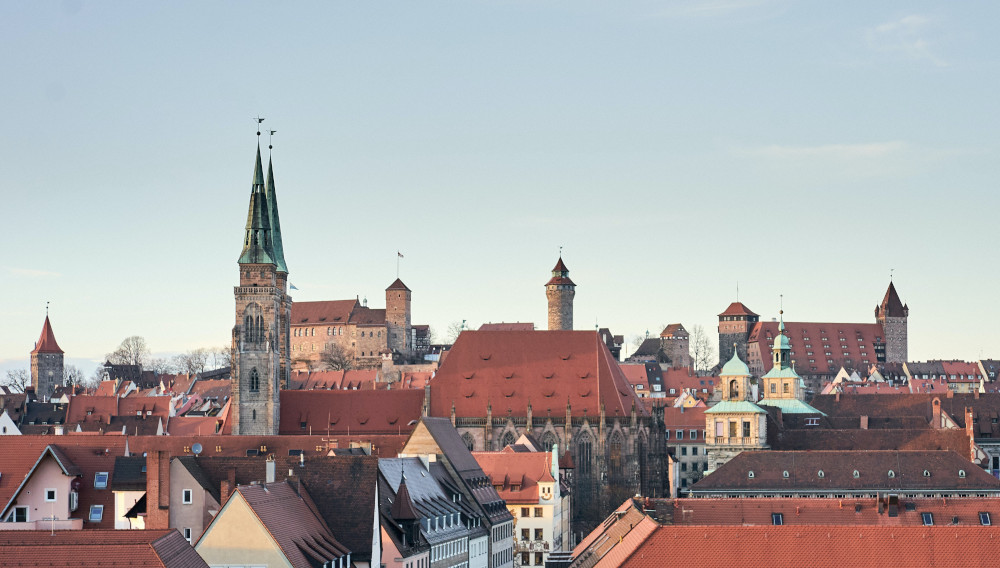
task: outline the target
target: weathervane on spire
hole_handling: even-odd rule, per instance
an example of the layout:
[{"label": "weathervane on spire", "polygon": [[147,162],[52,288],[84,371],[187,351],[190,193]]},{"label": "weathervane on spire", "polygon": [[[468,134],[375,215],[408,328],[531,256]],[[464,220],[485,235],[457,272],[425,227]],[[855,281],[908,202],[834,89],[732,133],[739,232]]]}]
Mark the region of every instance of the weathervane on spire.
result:
[{"label": "weathervane on spire", "polygon": [[893,270],[891,267],[890,272],[890,281],[892,281],[893,277],[894,268]]},{"label": "weathervane on spire", "polygon": [[50,316],[49,315],[49,306],[50,302],[48,301],[46,301],[46,317]]},{"label": "weathervane on spire", "polygon": [[255,120],[257,124],[257,136],[259,137],[261,134],[260,128],[260,124],[266,119],[264,118],[263,118],[258,115],[258,116],[253,118],[253,120]]},{"label": "weathervane on spire", "polygon": [[273,145],[271,143],[271,137],[278,131],[274,130],[269,130],[269,143],[268,147],[270,151],[273,147]]},{"label": "weathervane on spire", "polygon": [[560,245],[559,248],[559,256],[561,259],[561,255],[563,250],[563,246]]}]

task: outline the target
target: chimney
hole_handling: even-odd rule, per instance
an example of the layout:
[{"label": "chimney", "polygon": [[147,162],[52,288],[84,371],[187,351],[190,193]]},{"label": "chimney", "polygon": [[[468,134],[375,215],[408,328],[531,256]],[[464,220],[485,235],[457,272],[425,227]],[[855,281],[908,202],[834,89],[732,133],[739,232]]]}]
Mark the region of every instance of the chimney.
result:
[{"label": "chimney", "polygon": [[276,465],[273,456],[269,456],[266,462],[266,474],[265,483],[274,483],[276,474]]},{"label": "chimney", "polygon": [[973,391],[974,395],[974,399],[977,400],[980,398],[980,393],[979,388],[975,388]]},{"label": "chimney", "polygon": [[866,415],[862,415],[860,418],[860,429],[865,430],[869,429],[869,417]]},{"label": "chimney", "polygon": [[170,458],[169,453],[162,451],[149,451],[146,456],[147,468],[147,509],[145,523],[145,527],[149,529],[167,529],[169,524],[169,511],[170,485],[169,480]]},{"label": "chimney", "polygon": [[227,478],[221,481],[220,488],[220,506],[224,506],[235,489],[236,487],[236,468],[230,468],[227,472]]},{"label": "chimney", "polygon": [[941,402],[939,398],[935,397],[932,402],[932,428],[936,429],[940,429],[942,427],[941,420]]},{"label": "chimney", "polygon": [[970,461],[976,462],[976,445],[974,440],[975,430],[973,423],[974,417],[973,409],[970,407],[965,407],[965,427],[966,433],[969,439],[970,447]]},{"label": "chimney", "polygon": [[835,402],[840,402],[840,392],[838,389],[835,394]]},{"label": "chimney", "polygon": [[954,398],[954,390],[953,390],[949,388],[947,391],[947,398],[950,399]]}]

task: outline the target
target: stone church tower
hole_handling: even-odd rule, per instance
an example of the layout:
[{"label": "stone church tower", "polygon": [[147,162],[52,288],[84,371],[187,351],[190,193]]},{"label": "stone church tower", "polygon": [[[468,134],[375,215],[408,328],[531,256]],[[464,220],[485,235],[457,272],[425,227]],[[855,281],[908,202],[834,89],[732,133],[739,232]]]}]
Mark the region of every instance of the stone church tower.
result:
[{"label": "stone church tower", "polygon": [[407,353],[412,349],[411,340],[411,291],[398,277],[386,290],[386,308],[385,319],[388,336],[387,346],[389,350],[399,353]]},{"label": "stone church tower", "polygon": [[290,367],[289,332],[291,300],[287,292],[287,267],[284,260],[273,175],[270,162],[267,186],[265,186],[258,143],[243,249],[238,261],[240,270],[240,284],[235,289],[235,325],[233,329],[233,435],[274,435],[278,433],[280,409],[280,389],[286,383]]},{"label": "stone church tower", "polygon": [[559,259],[552,271],[552,277],[546,284],[546,294],[548,302],[548,330],[573,330],[573,299],[575,295],[575,284],[568,276],[569,272],[560,255]]},{"label": "stone church tower", "polygon": [[891,281],[881,305],[876,306],[875,311],[876,320],[882,326],[885,344],[885,362],[890,363],[903,363],[908,360],[907,335],[908,306],[902,303]]},{"label": "stone church tower", "polygon": [[47,402],[56,387],[63,384],[64,360],[64,353],[58,345],[51,327],[48,315],[46,315],[41,334],[30,357],[31,363],[31,386],[35,389],[37,400]]}]

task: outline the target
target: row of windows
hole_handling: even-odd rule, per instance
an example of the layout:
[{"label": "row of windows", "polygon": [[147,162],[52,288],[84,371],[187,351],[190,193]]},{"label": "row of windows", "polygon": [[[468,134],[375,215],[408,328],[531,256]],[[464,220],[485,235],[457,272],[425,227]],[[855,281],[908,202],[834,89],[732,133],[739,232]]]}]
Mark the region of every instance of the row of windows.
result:
[{"label": "row of windows", "polygon": [[[521,517],[524,518],[530,517],[531,508],[527,507],[522,507],[520,511],[521,511]],[[543,517],[543,507],[534,507],[534,517]]]},{"label": "row of windows", "polygon": [[[293,328],[293,336],[298,337],[315,337],[315,328]],[[328,336],[340,336],[344,335],[344,327],[333,327],[331,326],[326,328]],[[382,333],[381,330],[368,332],[368,337],[381,337]],[[357,336],[357,331],[356,330],[352,332],[352,336]],[[365,332],[361,330],[361,336],[365,337]]]},{"label": "row of windows", "polygon": [[[531,535],[531,529],[523,528],[521,531],[521,541],[526,542],[532,540]],[[540,528],[534,528],[534,540],[539,541],[544,540],[544,530]]]},{"label": "row of windows", "polygon": [[[689,433],[689,439],[694,440],[698,439],[699,430],[692,429],[688,431]],[[685,431],[681,429],[677,429],[675,432],[677,440],[683,440],[684,438]],[[668,429],[666,432],[666,439],[669,440],[670,438],[670,432]],[[704,430],[701,430],[702,436],[704,439]]]},{"label": "row of windows", "polygon": [[544,565],[544,557],[543,553],[539,552],[534,553],[534,564],[531,563],[531,559],[532,553],[528,552],[522,552],[521,555],[521,566],[526,566],[533,565],[540,566]]}]

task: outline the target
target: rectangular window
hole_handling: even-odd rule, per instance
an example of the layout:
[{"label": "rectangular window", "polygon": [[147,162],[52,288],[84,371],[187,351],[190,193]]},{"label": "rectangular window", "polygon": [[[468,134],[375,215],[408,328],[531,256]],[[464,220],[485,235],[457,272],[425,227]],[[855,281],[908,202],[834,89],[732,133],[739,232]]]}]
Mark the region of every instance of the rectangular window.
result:
[{"label": "rectangular window", "polygon": [[698,439],[697,438],[697,430],[690,430],[689,433],[689,439],[694,440]]},{"label": "rectangular window", "polygon": [[88,518],[90,522],[100,522],[103,517],[103,505],[92,505],[90,509]]},{"label": "rectangular window", "polygon": [[109,475],[108,472],[98,472],[95,476],[94,487],[100,489],[106,488],[108,483],[108,479]]},{"label": "rectangular window", "polygon": [[923,525],[928,526],[933,526],[933,514],[928,512],[923,512],[925,513],[921,513],[922,521]]},{"label": "rectangular window", "polygon": [[6,522],[13,522],[24,523],[28,522],[28,507],[24,506],[19,506],[14,508],[6,520]]},{"label": "rectangular window", "polygon": [[45,502],[52,502],[56,501],[56,496],[57,494],[56,489],[45,489]]},{"label": "rectangular window", "polygon": [[521,516],[522,518],[529,517],[530,515],[530,509],[527,507],[522,507],[521,510]]},{"label": "rectangular window", "polygon": [[986,526],[991,526],[991,520],[989,512],[979,512],[979,517],[981,525]]},{"label": "rectangular window", "polygon": [[724,435],[724,422],[720,420],[715,422],[716,429],[715,435],[718,437],[723,437]]},{"label": "rectangular window", "polygon": [[535,530],[534,528],[534,539],[539,541],[544,540],[543,531],[544,530],[540,528],[536,528]]},{"label": "rectangular window", "polygon": [[682,472],[686,472],[687,470],[687,463],[685,462],[683,462],[679,465],[681,465],[681,470]]},{"label": "rectangular window", "polygon": [[183,535],[186,541],[187,540],[190,544],[191,542],[192,530],[191,528],[184,528],[183,531]]},{"label": "rectangular window", "polygon": [[530,564],[530,560],[531,554],[528,552],[523,552],[521,555],[521,566],[526,566]]},{"label": "rectangular window", "polygon": [[534,510],[534,517],[538,518],[543,517],[543,508],[541,507],[535,507]]},{"label": "rectangular window", "polygon": [[543,553],[537,552],[535,554],[535,565],[539,566],[543,565]]},{"label": "rectangular window", "polygon": [[665,431],[665,436],[666,440],[670,440],[670,431],[668,430]]},{"label": "rectangular window", "polygon": [[522,541],[526,541],[530,540],[530,529],[521,529],[521,539]]},{"label": "rectangular window", "polygon": [[681,446],[681,454],[682,456],[686,456],[688,454],[686,446]]},{"label": "rectangular window", "polygon": [[742,424],[742,436],[745,437],[750,437],[750,422],[748,421],[743,421]]},{"label": "rectangular window", "polygon": [[772,513],[772,525],[778,526],[783,525],[783,514],[781,513]]},{"label": "rectangular window", "polygon": [[676,432],[676,436],[677,440],[683,440],[684,433],[683,430],[677,430]]},{"label": "rectangular window", "polygon": [[193,491],[190,489],[184,489],[182,492],[182,504],[193,504]]}]

